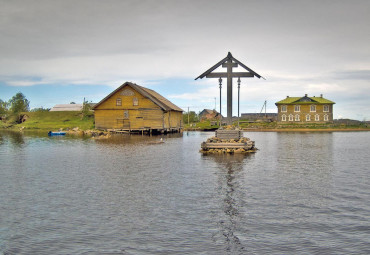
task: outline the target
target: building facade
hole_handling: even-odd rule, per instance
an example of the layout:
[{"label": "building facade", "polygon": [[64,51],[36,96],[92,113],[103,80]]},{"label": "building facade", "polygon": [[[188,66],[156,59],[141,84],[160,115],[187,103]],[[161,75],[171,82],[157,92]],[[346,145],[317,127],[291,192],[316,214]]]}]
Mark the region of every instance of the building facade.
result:
[{"label": "building facade", "polygon": [[182,127],[182,114],[183,110],[156,92],[138,85],[130,82],[126,82],[119,87],[98,103],[93,108],[95,116],[95,128],[100,129],[111,129],[135,131],[151,131],[166,132],[181,131]]},{"label": "building facade", "polygon": [[328,123],[333,122],[333,105],[336,103],[325,98],[321,95],[320,97],[308,97],[307,94],[303,97],[288,97],[280,101],[275,103],[278,109],[277,123],[282,123]]}]

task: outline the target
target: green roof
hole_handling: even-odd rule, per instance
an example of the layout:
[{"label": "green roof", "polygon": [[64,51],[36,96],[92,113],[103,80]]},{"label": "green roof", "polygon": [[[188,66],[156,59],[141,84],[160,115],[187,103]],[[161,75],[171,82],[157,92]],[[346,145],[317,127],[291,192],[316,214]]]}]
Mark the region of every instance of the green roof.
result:
[{"label": "green roof", "polygon": [[[306,97],[288,97],[282,100],[275,103],[276,105],[281,104],[335,104],[335,102],[329,100],[322,97],[308,97],[304,96]],[[309,99],[307,100],[301,100],[303,99]]]}]

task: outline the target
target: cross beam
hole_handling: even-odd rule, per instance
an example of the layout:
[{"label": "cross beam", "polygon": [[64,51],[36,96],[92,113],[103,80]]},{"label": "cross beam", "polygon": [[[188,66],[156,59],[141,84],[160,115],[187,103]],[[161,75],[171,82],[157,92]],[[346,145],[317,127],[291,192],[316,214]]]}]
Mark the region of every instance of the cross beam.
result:
[{"label": "cross beam", "polygon": [[[230,126],[232,123],[232,79],[238,77],[240,82],[240,77],[253,77],[264,78],[242,63],[233,57],[230,52],[229,52],[226,58],[225,58],[212,67],[201,75],[194,80],[196,80],[199,78],[227,78],[227,122]],[[239,65],[249,72],[233,72],[233,68],[238,67]],[[221,66],[228,69],[226,72],[212,72],[216,69]],[[220,109],[221,107],[221,97],[220,99]]]}]

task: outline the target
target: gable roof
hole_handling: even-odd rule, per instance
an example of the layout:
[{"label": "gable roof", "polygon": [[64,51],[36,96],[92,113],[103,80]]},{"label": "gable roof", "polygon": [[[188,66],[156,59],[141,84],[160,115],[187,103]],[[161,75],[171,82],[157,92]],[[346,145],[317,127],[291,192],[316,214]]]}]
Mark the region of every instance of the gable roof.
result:
[{"label": "gable roof", "polygon": [[55,105],[52,109],[51,107],[50,111],[81,111],[83,107],[83,104],[59,104]]},{"label": "gable roof", "polygon": [[93,111],[96,108],[108,99],[118,91],[127,86],[129,86],[145,97],[148,98],[161,108],[166,111],[172,110],[176,111],[180,111],[182,112],[183,110],[158,93],[153,90],[140,86],[134,83],[128,82],[126,82],[112,92],[93,107]]},{"label": "gable roof", "polygon": [[211,114],[215,112],[218,113],[216,111],[209,109],[205,109],[203,110],[199,113],[200,115],[205,114]]},{"label": "gable roof", "polygon": [[281,104],[335,104],[335,102],[329,100],[322,97],[311,97],[305,96],[303,97],[288,97],[282,100],[275,103],[276,105]]}]

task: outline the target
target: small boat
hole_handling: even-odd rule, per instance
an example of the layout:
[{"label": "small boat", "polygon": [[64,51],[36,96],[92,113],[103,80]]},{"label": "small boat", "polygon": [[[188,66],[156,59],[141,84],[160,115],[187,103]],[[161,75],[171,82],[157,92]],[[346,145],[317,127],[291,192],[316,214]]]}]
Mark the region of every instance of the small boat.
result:
[{"label": "small boat", "polygon": [[55,136],[66,135],[66,132],[60,132],[62,131],[58,132],[54,132],[50,131],[48,132],[48,136]]}]

